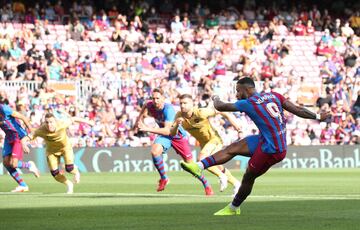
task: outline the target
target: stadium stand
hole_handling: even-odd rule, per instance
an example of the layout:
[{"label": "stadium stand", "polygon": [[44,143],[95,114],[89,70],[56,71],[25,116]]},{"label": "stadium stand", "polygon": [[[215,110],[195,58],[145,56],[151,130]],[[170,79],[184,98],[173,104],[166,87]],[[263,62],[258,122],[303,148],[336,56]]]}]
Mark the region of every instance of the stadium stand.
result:
[{"label": "stadium stand", "polygon": [[[96,9],[91,3],[75,1],[71,8],[65,8],[60,1],[53,5],[49,2],[43,5],[28,6],[19,2],[4,5],[1,10],[0,37],[0,98],[3,103],[8,103],[29,117],[34,126],[38,126],[45,112],[50,111],[65,110],[71,114],[92,119],[97,123],[92,128],[84,124],[74,125],[69,129],[75,147],[92,146],[148,146],[155,136],[141,133],[134,133],[132,127],[142,105],[150,96],[152,88],[159,87],[165,89],[168,100],[177,106],[179,93],[191,93],[199,106],[208,106],[211,95],[218,94],[227,100],[234,100],[234,81],[243,76],[249,76],[255,79],[261,91],[273,90],[283,94],[294,102],[311,107],[314,111],[332,110],[333,119],[320,124],[290,116],[288,123],[288,139],[290,145],[345,144],[360,144],[360,96],[359,40],[360,21],[359,10],[343,9],[347,18],[337,18],[325,9],[321,11],[315,6],[283,9],[275,4],[271,10],[246,0],[242,12],[234,7],[224,7],[218,12],[200,4],[191,9],[186,2],[181,10],[168,3],[156,8],[145,1],[130,1],[128,14],[121,14],[113,5],[106,10]],[[212,121],[227,144],[240,137],[257,132],[255,126],[243,114],[236,114],[243,129],[240,134],[218,116]],[[191,143],[197,145],[192,138]]]}]

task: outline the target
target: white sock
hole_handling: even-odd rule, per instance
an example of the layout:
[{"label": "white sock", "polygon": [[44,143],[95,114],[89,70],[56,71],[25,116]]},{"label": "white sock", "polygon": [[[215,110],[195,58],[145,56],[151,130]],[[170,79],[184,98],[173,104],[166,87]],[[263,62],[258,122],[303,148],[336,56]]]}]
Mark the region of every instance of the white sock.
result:
[{"label": "white sock", "polygon": [[202,162],[200,161],[196,163],[198,164],[197,165],[203,170],[204,170],[204,166]]},{"label": "white sock", "polygon": [[227,182],[227,178],[226,174],[223,173],[219,175],[219,178],[223,180],[226,180]]},{"label": "white sock", "polygon": [[230,202],[229,206],[231,210],[235,211],[240,207],[235,206],[231,203]]}]

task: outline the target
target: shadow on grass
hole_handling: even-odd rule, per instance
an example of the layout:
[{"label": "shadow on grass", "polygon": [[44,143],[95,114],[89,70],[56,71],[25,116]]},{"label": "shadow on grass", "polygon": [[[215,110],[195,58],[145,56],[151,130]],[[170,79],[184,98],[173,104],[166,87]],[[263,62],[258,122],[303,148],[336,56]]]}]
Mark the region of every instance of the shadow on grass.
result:
[{"label": "shadow on grass", "polygon": [[[293,229],[305,230],[312,229],[326,230],[333,229],[358,229],[360,200],[310,201],[289,201],[247,202],[243,204],[241,216],[220,217],[211,215],[216,211],[224,207],[226,203],[213,202],[182,204],[149,204],[123,205],[116,200],[117,205],[77,206],[75,199],[73,207],[45,208],[0,209],[1,221],[1,226],[11,229],[88,229],[142,229],[146,230],[159,229],[183,230],[187,229],[212,230],[249,229],[253,230],[262,229],[272,230]],[[64,199],[71,199],[75,197],[60,198]],[[137,198],[131,197],[135,203]],[[126,197],[117,198],[126,200]]]}]

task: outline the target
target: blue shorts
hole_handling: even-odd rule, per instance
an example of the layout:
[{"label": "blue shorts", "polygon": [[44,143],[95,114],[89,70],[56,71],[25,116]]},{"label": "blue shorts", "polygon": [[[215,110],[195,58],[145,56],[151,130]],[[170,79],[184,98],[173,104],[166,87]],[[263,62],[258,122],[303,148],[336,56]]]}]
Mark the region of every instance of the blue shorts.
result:
[{"label": "blue shorts", "polygon": [[245,139],[247,143],[248,147],[250,151],[250,153],[252,156],[255,152],[259,144],[260,140],[260,136],[258,135],[250,135],[252,136],[247,136]]},{"label": "blue shorts", "polygon": [[172,147],[173,147],[177,154],[178,154],[185,160],[191,160],[192,158],[192,154],[191,149],[188,143],[188,139],[186,137],[174,138],[173,138],[169,136],[164,136],[160,135],[155,139],[154,144],[160,144],[163,148],[163,154],[166,154],[168,150]]}]

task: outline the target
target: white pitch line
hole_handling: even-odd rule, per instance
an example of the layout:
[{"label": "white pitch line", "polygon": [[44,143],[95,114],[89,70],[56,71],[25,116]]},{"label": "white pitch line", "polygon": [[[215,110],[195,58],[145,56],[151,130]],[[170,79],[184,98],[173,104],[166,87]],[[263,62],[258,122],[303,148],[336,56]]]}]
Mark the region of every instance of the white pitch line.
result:
[{"label": "white pitch line", "polygon": [[[104,197],[108,196],[127,197],[169,197],[167,198],[178,197],[209,198],[231,198],[231,195],[215,195],[212,197],[206,197],[205,195],[195,194],[167,194],[145,193],[75,193],[70,195],[62,193],[50,193],[32,192],[18,193],[4,192],[0,192],[0,195],[39,195],[43,197],[66,196],[78,197],[87,196],[93,196]],[[307,200],[305,199],[314,200],[360,200],[360,195],[354,194],[341,194],[327,195],[321,194],[323,195],[309,194],[302,194],[298,195],[250,195],[248,199],[268,199],[275,200],[279,199],[294,200]]]}]

